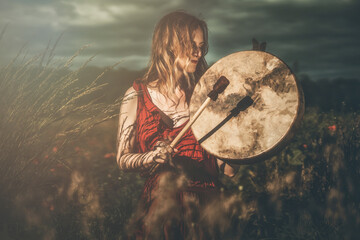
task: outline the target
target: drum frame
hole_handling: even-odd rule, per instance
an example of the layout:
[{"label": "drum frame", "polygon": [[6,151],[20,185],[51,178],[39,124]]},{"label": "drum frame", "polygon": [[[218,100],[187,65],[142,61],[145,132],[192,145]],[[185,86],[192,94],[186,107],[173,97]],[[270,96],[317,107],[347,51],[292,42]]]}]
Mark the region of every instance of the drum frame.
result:
[{"label": "drum frame", "polygon": [[[223,156],[218,156],[215,152],[215,154],[209,150],[205,148],[203,142],[201,145],[204,149],[217,158],[231,164],[236,164],[240,165],[257,163],[268,159],[272,157],[284,149],[293,137],[296,131],[299,127],[301,123],[304,114],[305,108],[305,101],[303,91],[301,85],[299,81],[286,63],[276,56],[272,54],[265,52],[279,60],[289,69],[290,73],[294,78],[298,94],[298,98],[297,96],[298,103],[295,117],[288,129],[288,131],[280,138],[276,144],[269,148],[254,156],[248,157],[242,157],[241,159],[237,159],[227,158]],[[242,51],[234,53],[233,54],[239,53],[252,52],[260,52],[258,51]]]}]

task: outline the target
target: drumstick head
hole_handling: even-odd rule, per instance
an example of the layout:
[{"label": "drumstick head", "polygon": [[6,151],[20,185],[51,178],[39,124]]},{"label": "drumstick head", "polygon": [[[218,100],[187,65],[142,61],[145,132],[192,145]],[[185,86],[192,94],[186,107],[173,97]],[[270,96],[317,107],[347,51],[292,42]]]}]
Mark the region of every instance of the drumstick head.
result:
[{"label": "drumstick head", "polygon": [[214,102],[218,98],[218,94],[222,93],[226,88],[229,84],[229,80],[226,77],[222,76],[216,81],[216,82],[213,87],[212,91],[208,94],[209,99],[210,97]]}]

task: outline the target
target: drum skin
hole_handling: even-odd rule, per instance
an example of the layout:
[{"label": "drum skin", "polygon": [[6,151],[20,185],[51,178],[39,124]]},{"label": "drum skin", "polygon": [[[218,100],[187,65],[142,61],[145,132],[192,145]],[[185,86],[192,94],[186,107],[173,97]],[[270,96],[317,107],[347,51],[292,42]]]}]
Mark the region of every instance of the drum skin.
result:
[{"label": "drum skin", "polygon": [[252,105],[237,116],[232,118],[212,135],[200,144],[204,149],[218,158],[234,164],[250,164],[268,159],[280,151],[291,139],[302,118],[304,111],[304,96],[300,85],[287,65],[274,55],[259,51],[242,51],[227,56],[221,59],[209,68],[196,85],[190,101],[190,119],[207,97],[216,81],[223,75],[230,81],[229,85],[216,101],[212,101],[191,127],[195,137],[199,140],[221,122],[245,95],[249,96],[255,101]]}]

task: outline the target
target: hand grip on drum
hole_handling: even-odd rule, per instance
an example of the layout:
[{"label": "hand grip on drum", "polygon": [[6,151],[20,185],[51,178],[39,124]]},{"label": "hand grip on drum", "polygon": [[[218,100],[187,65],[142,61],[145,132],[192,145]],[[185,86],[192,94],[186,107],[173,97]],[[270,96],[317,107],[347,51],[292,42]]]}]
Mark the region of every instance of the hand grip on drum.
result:
[{"label": "hand grip on drum", "polygon": [[[187,131],[198,118],[210,102],[211,100],[216,101],[218,97],[218,94],[222,93],[230,83],[228,79],[224,76],[221,76],[214,85],[212,91],[207,95],[208,97],[196,112],[193,116],[193,117],[184,127],[172,142],[171,141],[170,147],[174,148],[181,138]],[[149,171],[152,173],[157,169],[159,165],[157,164]]]}]

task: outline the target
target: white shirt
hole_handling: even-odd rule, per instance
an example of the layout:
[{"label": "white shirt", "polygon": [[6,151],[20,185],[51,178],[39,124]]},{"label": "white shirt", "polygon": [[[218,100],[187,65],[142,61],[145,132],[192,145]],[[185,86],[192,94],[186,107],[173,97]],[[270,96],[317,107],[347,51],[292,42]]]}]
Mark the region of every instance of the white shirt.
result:
[{"label": "white shirt", "polygon": [[166,97],[158,91],[154,89],[152,89],[148,87],[148,91],[152,101],[154,105],[155,105],[165,114],[173,121],[174,127],[178,127],[180,126],[188,120],[190,115],[188,105],[186,101],[185,93],[178,87],[175,91],[175,98],[176,99],[172,100],[167,97]]}]

